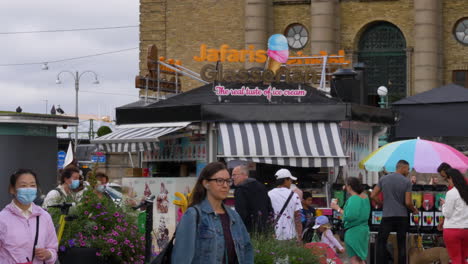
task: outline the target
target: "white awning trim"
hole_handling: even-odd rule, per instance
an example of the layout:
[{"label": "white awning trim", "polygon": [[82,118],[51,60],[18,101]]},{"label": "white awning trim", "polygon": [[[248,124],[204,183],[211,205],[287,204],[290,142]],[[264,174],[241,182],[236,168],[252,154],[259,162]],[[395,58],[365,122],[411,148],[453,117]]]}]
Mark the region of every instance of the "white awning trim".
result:
[{"label": "white awning trim", "polygon": [[254,123],[218,123],[223,151],[223,153],[219,153],[218,157],[223,157],[227,160],[243,160],[271,164],[301,167],[327,167],[342,166],[346,165],[346,160],[340,139],[338,124],[333,122],[258,122]]},{"label": "white awning trim", "polygon": [[162,127],[141,127],[119,128],[113,132],[95,139],[90,142],[96,144],[100,150],[107,152],[136,152],[154,150],[158,148],[158,142],[160,137],[172,133],[185,127],[191,123],[183,123],[183,125]]}]

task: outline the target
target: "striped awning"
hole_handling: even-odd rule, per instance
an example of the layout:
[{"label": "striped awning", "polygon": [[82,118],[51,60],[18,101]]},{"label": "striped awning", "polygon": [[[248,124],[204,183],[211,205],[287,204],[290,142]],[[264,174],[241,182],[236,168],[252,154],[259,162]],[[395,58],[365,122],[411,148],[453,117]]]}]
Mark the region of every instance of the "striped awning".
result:
[{"label": "striped awning", "polygon": [[90,142],[97,145],[100,151],[109,152],[136,152],[154,150],[158,148],[159,137],[163,136],[181,129],[191,123],[184,122],[182,123],[170,123],[173,125],[165,124],[139,124],[119,127],[116,131],[95,139]]},{"label": "striped awning", "polygon": [[262,163],[290,166],[303,167],[325,167],[342,166],[346,165],[346,160],[340,139],[338,124],[331,122],[260,122],[256,123],[218,123],[223,151],[223,153],[219,153],[218,157],[223,157],[227,160],[244,160]]}]

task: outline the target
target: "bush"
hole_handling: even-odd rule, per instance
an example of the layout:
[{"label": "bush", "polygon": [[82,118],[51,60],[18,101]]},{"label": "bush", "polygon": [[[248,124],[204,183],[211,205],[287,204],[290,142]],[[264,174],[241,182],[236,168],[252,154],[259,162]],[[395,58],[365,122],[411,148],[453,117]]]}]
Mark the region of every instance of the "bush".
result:
[{"label": "bush", "polygon": [[97,136],[100,137],[110,133],[112,133],[112,131],[110,127],[106,126],[101,126],[97,131]]}]

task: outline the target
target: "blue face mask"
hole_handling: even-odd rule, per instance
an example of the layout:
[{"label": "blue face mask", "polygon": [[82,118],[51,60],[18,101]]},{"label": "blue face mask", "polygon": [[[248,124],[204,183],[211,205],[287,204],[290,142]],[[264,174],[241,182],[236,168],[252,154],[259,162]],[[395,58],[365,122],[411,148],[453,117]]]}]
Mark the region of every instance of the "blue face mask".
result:
[{"label": "blue face mask", "polygon": [[105,190],[105,186],[103,185],[98,185],[96,189],[98,189],[96,190],[103,193]]},{"label": "blue face mask", "polygon": [[80,184],[80,180],[72,180],[72,182],[70,186],[71,189],[73,190],[78,188]]},{"label": "blue face mask", "polygon": [[32,203],[35,199],[37,195],[37,188],[19,188],[15,191],[17,191],[16,198],[20,203],[24,205],[28,205]]}]

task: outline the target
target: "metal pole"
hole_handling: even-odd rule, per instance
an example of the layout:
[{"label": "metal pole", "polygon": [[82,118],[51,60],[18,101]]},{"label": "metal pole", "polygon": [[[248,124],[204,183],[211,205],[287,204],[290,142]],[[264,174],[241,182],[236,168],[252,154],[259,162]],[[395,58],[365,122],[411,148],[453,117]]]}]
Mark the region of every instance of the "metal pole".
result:
[{"label": "metal pole", "polygon": [[176,94],[178,94],[178,73],[176,70],[175,75],[175,80],[176,90]]},{"label": "metal pole", "polygon": [[148,76],[144,79],[146,79],[145,96],[145,105],[147,104],[148,96],[149,81],[149,77]]},{"label": "metal pole", "polygon": [[157,77],[158,75],[157,80],[157,102],[159,102],[160,96],[160,65],[158,61],[157,70]]},{"label": "metal pole", "polygon": [[146,213],[145,234],[145,263],[150,263],[152,254],[152,236],[151,234],[153,230],[153,202],[146,201]]},{"label": "metal pole", "polygon": [[75,73],[75,89],[76,93],[75,104],[75,115],[77,119],[78,117],[78,123],[76,127],[75,128],[75,141],[74,152],[76,153],[78,142],[78,128],[79,124],[78,109],[78,102],[79,84],[79,74],[77,70]]}]

